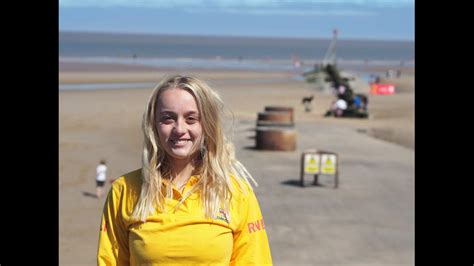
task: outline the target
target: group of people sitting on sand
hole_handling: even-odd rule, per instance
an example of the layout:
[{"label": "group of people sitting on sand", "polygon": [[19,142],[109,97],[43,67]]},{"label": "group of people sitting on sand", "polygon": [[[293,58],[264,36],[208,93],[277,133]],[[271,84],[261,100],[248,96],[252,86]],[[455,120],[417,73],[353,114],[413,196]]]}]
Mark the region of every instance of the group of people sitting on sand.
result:
[{"label": "group of people sitting on sand", "polygon": [[341,84],[335,89],[336,99],[332,102],[330,107],[324,116],[345,117],[368,118],[367,108],[368,104],[368,99],[366,95],[362,94],[354,94],[351,89]]}]

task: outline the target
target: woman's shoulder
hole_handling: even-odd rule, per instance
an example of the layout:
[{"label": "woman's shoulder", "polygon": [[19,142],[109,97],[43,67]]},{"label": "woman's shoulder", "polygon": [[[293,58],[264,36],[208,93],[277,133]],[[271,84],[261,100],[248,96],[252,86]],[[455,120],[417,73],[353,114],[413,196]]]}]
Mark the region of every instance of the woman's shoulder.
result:
[{"label": "woman's shoulder", "polygon": [[137,201],[138,201],[141,189],[142,180],[141,175],[141,168],[122,175],[113,181],[112,186],[109,193],[109,199],[112,202],[116,202],[115,208],[119,208],[124,211],[122,214],[126,213],[123,219],[128,219],[132,214]]},{"label": "woman's shoulder", "polygon": [[115,179],[112,184],[112,189],[117,190],[136,190],[141,188],[142,180],[142,170],[141,168],[127,173]]},{"label": "woman's shoulder", "polygon": [[253,189],[251,185],[249,180],[243,177],[236,175],[230,175],[231,184],[234,197],[235,196],[247,198],[246,197],[253,193]]}]

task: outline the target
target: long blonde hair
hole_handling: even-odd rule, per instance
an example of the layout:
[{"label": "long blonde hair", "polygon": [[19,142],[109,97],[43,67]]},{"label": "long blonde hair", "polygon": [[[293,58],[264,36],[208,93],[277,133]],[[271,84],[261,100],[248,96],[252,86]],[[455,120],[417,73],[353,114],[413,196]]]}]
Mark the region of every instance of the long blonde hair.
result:
[{"label": "long blonde hair", "polygon": [[214,218],[220,208],[228,209],[232,193],[235,189],[232,185],[231,177],[232,175],[242,189],[251,179],[256,186],[257,184],[245,167],[235,158],[234,146],[225,136],[223,126],[223,103],[218,94],[204,82],[194,77],[177,75],[164,78],[154,89],[148,100],[143,117],[142,128],[144,135],[144,144],[142,158],[142,185],[139,199],[132,216],[143,221],[157,209],[161,212],[165,212],[165,200],[173,196],[171,182],[164,182],[165,178],[169,180],[171,171],[164,148],[160,144],[157,128],[157,119],[156,114],[158,98],[163,91],[169,89],[180,89],[185,90],[193,95],[197,103],[201,125],[203,130],[200,146],[201,155],[198,160],[196,170],[200,176],[198,181],[183,197],[175,209],[188,197],[197,190],[200,194],[205,216],[209,218]]}]

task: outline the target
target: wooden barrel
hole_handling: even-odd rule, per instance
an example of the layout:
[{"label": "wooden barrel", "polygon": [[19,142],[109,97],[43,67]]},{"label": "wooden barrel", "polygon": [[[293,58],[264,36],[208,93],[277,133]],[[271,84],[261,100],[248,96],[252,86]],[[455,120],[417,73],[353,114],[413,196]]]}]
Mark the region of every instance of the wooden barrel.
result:
[{"label": "wooden barrel", "polygon": [[260,112],[258,113],[257,126],[294,126],[294,124],[292,120],[291,113],[284,111],[268,111],[266,112]]},{"label": "wooden barrel", "polygon": [[256,128],[256,149],[261,150],[271,150],[288,151],[292,151],[296,150],[296,130],[292,127],[266,127],[262,126]]},{"label": "wooden barrel", "polygon": [[291,121],[292,122],[294,122],[294,112],[293,107],[275,106],[266,106],[265,109],[266,112],[273,111],[286,112],[290,113]]}]

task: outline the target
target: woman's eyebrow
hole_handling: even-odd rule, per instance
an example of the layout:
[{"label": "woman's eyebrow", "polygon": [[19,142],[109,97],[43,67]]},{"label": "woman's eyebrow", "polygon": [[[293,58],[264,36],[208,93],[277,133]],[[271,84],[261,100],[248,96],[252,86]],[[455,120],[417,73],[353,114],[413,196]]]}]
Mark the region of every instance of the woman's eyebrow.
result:
[{"label": "woman's eyebrow", "polygon": [[162,111],[158,114],[161,115],[177,115],[175,113],[171,111],[168,111],[164,110],[166,111]]},{"label": "woman's eyebrow", "polygon": [[[175,112],[164,110],[159,113],[159,115],[170,115],[174,116],[177,115]],[[199,115],[199,112],[197,111],[188,111],[184,113],[185,116],[194,115]]]},{"label": "woman's eyebrow", "polygon": [[199,115],[199,112],[197,111],[189,111],[184,114],[186,115],[191,115],[195,114]]}]

